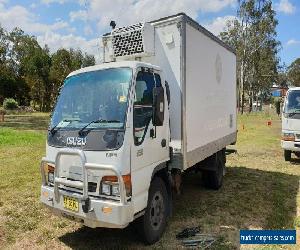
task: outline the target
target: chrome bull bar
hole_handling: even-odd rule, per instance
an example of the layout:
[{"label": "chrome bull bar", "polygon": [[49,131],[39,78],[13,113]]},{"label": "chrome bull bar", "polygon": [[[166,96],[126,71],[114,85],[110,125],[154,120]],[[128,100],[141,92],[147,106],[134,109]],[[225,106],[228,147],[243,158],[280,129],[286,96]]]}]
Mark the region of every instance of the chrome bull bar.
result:
[{"label": "chrome bull bar", "polygon": [[[104,165],[88,163],[87,164],[85,155],[83,151],[78,149],[62,149],[57,153],[56,157],[55,162],[51,161],[44,157],[42,159],[40,166],[42,177],[42,185],[47,185],[45,173],[44,164],[47,163],[55,164],[54,175],[54,194],[56,202],[59,202],[60,197],[59,192],[59,184],[64,185],[75,188],[82,189],[82,195],[79,195],[79,198],[82,202],[82,208],[85,213],[94,210],[90,206],[90,200],[88,194],[88,170],[100,170],[111,171],[117,176],[119,185],[120,197],[120,201],[121,205],[126,205],[127,203],[125,185],[120,171],[109,165]],[[67,178],[59,177],[60,164],[59,164],[61,157],[65,155],[79,156],[80,158],[82,169],[83,181],[76,181],[68,180]]]}]

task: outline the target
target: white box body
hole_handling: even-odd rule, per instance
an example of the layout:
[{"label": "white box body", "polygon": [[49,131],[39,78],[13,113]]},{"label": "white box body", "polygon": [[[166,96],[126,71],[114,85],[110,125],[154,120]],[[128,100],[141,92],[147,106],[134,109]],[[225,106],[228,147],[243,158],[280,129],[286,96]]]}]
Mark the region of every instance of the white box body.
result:
[{"label": "white box body", "polygon": [[156,65],[160,67],[170,87],[171,98],[170,109],[170,121],[171,139],[170,146],[173,147],[174,153],[182,156],[180,166],[184,170],[196,164],[230,144],[235,143],[237,131],[236,121],[237,117],[236,74],[236,56],[233,50],[193,20],[184,14],[180,14],[150,22],[154,29],[154,35],[143,38],[147,44],[154,43],[154,55],[135,55],[127,57],[117,57],[112,59],[117,61],[126,60],[138,60]]}]

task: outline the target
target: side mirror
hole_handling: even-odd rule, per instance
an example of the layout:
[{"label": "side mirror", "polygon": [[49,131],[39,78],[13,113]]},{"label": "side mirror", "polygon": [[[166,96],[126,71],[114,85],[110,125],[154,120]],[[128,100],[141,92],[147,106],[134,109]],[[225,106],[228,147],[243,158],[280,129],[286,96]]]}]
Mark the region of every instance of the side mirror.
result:
[{"label": "side mirror", "polygon": [[165,107],[164,98],[164,91],[163,87],[155,87],[153,90],[153,113],[152,122],[154,126],[162,126],[164,121],[164,111]]}]

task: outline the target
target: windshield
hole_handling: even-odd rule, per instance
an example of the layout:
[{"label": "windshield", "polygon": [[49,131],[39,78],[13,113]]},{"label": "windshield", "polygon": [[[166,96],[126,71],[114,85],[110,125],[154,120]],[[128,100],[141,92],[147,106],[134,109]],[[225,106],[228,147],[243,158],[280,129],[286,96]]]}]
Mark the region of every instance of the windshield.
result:
[{"label": "windshield", "polygon": [[88,124],[89,129],[98,128],[120,128],[124,127],[127,104],[127,99],[128,91],[132,75],[132,70],[129,68],[115,68],[84,73],[72,76],[66,79],[57,102],[52,118],[50,128],[60,129],[80,129]]},{"label": "windshield", "polygon": [[300,113],[300,90],[298,91],[294,90],[289,92],[286,101],[285,108],[284,112],[287,113]]}]

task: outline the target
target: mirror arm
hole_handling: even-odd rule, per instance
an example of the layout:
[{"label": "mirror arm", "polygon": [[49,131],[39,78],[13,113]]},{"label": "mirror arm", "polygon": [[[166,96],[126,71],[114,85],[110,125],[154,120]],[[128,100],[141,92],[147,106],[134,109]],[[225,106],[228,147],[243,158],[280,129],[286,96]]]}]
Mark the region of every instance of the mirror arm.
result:
[{"label": "mirror arm", "polygon": [[154,129],[152,128],[151,130],[153,130],[153,135],[151,132],[150,130],[150,134],[150,135],[152,139],[156,138],[156,127],[155,122],[156,124],[155,120],[156,114],[156,104],[155,106],[156,100],[156,96],[154,95],[153,99],[153,103],[152,108],[153,106],[152,121],[153,126],[154,124]]}]

